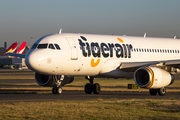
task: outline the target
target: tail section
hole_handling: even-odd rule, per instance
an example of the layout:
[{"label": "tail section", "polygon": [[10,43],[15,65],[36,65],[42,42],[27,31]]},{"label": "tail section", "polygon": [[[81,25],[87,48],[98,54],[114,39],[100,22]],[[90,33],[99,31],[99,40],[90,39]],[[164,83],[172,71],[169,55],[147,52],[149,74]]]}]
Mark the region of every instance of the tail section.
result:
[{"label": "tail section", "polygon": [[2,56],[6,56],[7,55],[3,55],[6,53],[14,53],[17,48],[18,43],[16,43],[18,42],[14,43],[9,47]]},{"label": "tail section", "polygon": [[16,52],[16,53],[23,54],[26,46],[27,42],[23,42]]}]

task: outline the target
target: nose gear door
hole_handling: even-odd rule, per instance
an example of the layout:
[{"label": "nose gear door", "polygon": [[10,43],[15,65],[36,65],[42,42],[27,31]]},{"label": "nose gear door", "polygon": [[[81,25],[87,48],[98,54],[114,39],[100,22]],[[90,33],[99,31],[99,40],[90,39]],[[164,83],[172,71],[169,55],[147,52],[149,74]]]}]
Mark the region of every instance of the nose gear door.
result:
[{"label": "nose gear door", "polygon": [[71,60],[77,60],[78,58],[78,52],[77,47],[75,43],[73,38],[69,37],[66,38],[68,42],[71,49]]}]

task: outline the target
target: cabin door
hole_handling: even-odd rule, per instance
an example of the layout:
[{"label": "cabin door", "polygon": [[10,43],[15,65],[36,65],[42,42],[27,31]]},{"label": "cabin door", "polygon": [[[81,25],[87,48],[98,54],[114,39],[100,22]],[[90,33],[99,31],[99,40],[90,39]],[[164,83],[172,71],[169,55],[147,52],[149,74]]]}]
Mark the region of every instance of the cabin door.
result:
[{"label": "cabin door", "polygon": [[77,60],[78,58],[78,52],[77,47],[75,43],[73,38],[69,37],[66,38],[68,42],[71,49],[71,59],[73,60]]}]

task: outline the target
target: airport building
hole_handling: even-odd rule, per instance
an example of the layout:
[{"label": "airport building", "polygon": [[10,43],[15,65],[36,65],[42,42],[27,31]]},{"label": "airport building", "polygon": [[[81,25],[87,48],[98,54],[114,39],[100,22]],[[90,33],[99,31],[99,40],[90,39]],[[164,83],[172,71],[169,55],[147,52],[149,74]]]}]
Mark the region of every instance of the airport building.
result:
[{"label": "airport building", "polygon": [[25,62],[24,58],[14,58],[4,57],[0,57],[0,68],[13,68],[17,69],[22,68],[26,68]]},{"label": "airport building", "polygon": [[[2,56],[3,54],[6,50],[6,48],[4,47],[0,47],[0,68],[8,68],[23,69],[28,69],[26,65],[25,64],[25,59],[23,58],[17,58],[5,56]],[[25,55],[27,53],[30,48],[29,46],[26,46],[25,51]]]}]

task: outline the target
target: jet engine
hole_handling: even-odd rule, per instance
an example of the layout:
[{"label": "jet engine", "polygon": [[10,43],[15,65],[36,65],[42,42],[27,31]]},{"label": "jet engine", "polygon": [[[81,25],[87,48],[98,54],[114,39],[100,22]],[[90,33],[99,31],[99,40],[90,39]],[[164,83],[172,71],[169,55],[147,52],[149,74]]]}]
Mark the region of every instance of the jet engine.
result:
[{"label": "jet engine", "polygon": [[[35,74],[35,79],[38,84],[42,86],[45,86],[52,87],[56,85],[56,83],[55,85],[56,79],[60,79],[61,76],[47,75],[36,73]],[[72,76],[64,76],[63,80],[61,80],[61,86],[65,86],[63,85],[70,83],[74,80],[74,77]]]},{"label": "jet engine", "polygon": [[134,74],[134,79],[136,83],[139,87],[146,88],[152,88],[150,89],[158,88],[162,88],[167,86],[173,83],[174,81],[174,76],[168,72],[162,69],[155,67],[142,67],[138,69],[137,69]]}]

